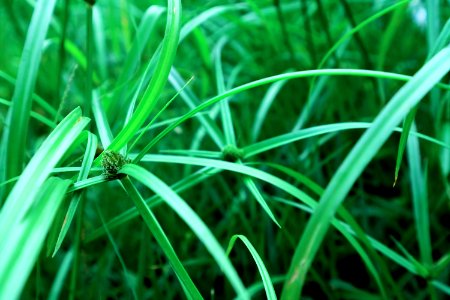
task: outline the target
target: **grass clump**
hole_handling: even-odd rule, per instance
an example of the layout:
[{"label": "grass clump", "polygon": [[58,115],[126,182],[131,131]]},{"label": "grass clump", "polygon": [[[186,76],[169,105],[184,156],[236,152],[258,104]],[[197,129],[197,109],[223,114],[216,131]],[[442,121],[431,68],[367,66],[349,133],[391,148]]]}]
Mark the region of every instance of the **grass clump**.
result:
[{"label": "grass clump", "polygon": [[446,299],[450,294],[450,249],[448,225],[449,200],[450,122],[450,8],[438,1],[312,1],[302,0],[270,1],[140,1],[76,1],[36,0],[0,5],[1,28],[0,39],[4,59],[0,61],[0,253],[0,299],[260,299]]}]

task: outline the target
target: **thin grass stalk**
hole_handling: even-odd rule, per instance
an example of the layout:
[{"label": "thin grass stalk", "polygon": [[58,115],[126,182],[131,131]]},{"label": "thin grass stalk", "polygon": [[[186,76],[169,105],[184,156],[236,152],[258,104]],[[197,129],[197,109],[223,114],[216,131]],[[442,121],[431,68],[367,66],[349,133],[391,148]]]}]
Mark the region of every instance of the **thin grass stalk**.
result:
[{"label": "thin grass stalk", "polygon": [[[93,19],[92,10],[96,0],[86,0],[86,48],[87,70],[85,95],[84,104],[84,113],[89,117],[91,113],[92,91],[93,60],[92,57],[93,56],[92,45],[93,27],[92,25]],[[73,300],[78,297],[76,293],[77,289],[77,285],[80,262],[80,249],[82,234],[84,215],[85,201],[84,192],[80,196],[79,208],[77,214],[75,239],[73,248],[74,254],[72,272],[71,270],[70,285],[69,300]]]},{"label": "thin grass stalk", "polygon": [[94,53],[93,52],[93,7],[95,0],[89,0],[93,2],[91,2],[86,4],[86,24],[87,22],[86,31],[86,52],[87,66],[86,75],[87,73],[86,80],[86,84],[84,104],[84,113],[86,117],[91,117],[92,90],[93,66],[93,57]]},{"label": "thin grass stalk", "polygon": [[311,64],[312,66],[316,66],[318,62],[315,43],[312,32],[312,28],[310,16],[308,14],[308,7],[307,0],[299,0],[300,5],[300,9],[303,19],[303,23],[304,25],[302,29],[305,31],[306,39],[306,46],[309,50],[309,54],[311,58]]},{"label": "thin grass stalk", "polygon": [[[64,0],[64,10],[62,22],[62,29],[59,48],[59,60],[57,82],[56,89],[56,97],[60,102],[63,98],[63,91],[62,87],[63,79],[63,73],[64,67],[66,60],[66,53],[64,43],[66,42],[68,25],[67,25],[69,20],[70,12],[69,5],[70,7],[70,0]],[[57,116],[54,117],[57,118]]]},{"label": "thin grass stalk", "polygon": [[76,221],[76,230],[74,238],[74,242],[72,250],[74,254],[73,256],[71,273],[70,277],[69,288],[69,300],[73,300],[79,298],[77,291],[81,289],[78,283],[79,268],[81,263],[81,258],[80,260],[81,253],[82,235],[84,215],[85,201],[84,192],[81,196],[80,202],[78,206],[77,216]]}]

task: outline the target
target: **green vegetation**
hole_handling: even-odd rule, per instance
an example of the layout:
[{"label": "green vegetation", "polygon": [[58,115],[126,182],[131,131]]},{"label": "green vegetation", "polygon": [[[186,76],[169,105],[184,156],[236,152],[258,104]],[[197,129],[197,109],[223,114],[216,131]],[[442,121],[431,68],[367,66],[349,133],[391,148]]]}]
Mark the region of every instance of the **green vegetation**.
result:
[{"label": "green vegetation", "polygon": [[450,9],[445,1],[331,1],[313,0],[179,1],[105,1],[37,0],[0,3],[2,58],[0,62],[1,159],[0,166],[0,299],[251,299],[444,299],[450,295],[450,80]]}]

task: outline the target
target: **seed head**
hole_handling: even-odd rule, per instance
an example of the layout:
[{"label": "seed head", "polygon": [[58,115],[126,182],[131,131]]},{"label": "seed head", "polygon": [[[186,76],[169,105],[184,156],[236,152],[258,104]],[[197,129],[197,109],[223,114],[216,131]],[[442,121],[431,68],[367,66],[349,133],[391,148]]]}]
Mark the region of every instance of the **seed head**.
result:
[{"label": "seed head", "polygon": [[119,177],[118,171],[126,164],[131,162],[131,160],[124,157],[124,156],[117,152],[109,150],[107,150],[103,152],[102,161],[101,163],[103,168],[103,174],[106,178],[111,180]]}]

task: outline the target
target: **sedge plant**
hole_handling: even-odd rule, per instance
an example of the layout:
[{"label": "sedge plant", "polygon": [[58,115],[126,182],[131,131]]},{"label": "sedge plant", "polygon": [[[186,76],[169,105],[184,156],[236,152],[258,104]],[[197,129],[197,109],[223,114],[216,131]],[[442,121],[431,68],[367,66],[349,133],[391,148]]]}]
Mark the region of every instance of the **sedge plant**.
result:
[{"label": "sedge plant", "polygon": [[1,158],[0,171],[0,299],[37,298],[62,299],[314,299],[443,299],[450,295],[450,263],[448,219],[450,204],[450,89],[448,73],[450,69],[450,9],[439,1],[356,2],[352,1],[166,1],[36,0],[0,4],[0,16],[5,20],[0,35],[4,55],[0,60]]}]

